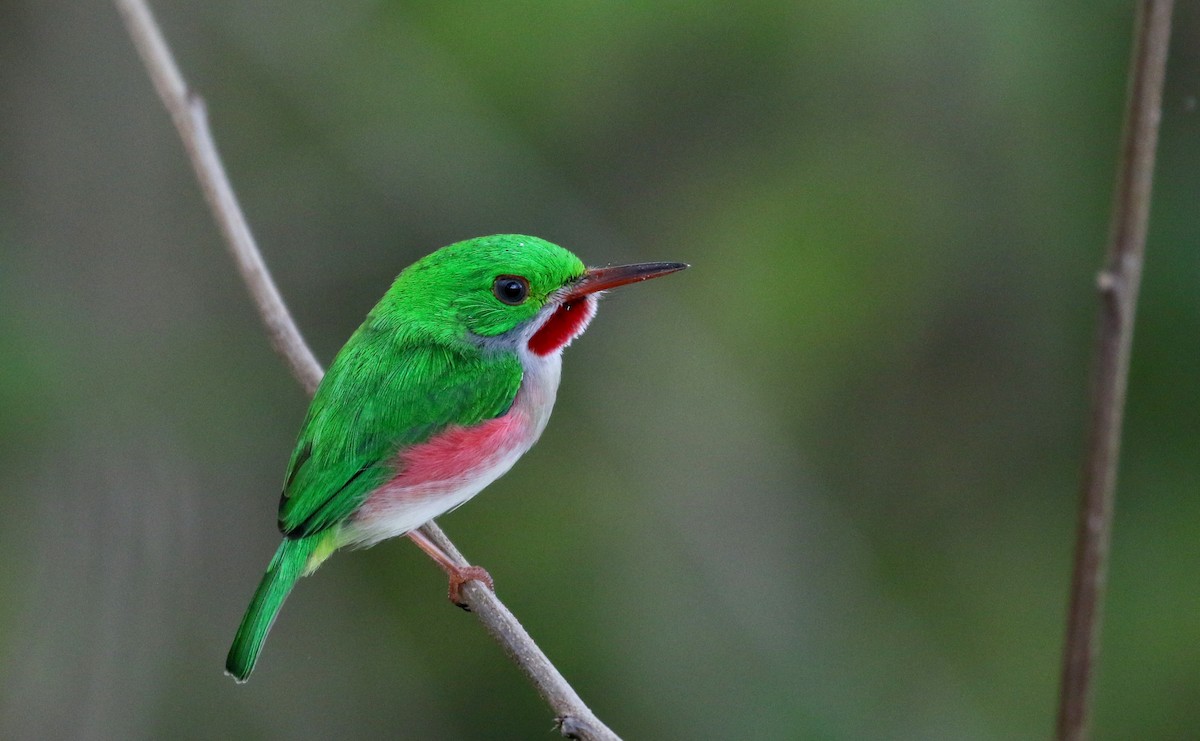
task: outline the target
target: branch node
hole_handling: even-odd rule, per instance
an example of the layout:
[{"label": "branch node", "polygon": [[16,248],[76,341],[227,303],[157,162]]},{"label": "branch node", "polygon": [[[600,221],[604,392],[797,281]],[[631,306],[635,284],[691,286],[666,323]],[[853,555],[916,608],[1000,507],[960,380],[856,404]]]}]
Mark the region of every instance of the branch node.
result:
[{"label": "branch node", "polygon": [[564,738],[573,739],[583,739],[592,737],[589,726],[584,720],[572,715],[562,715],[555,718],[555,725],[556,729]]},{"label": "branch node", "polygon": [[1104,603],[1123,413],[1127,386],[1135,315],[1144,252],[1170,27],[1173,0],[1140,0],[1137,7],[1129,89],[1126,102],[1125,123],[1105,268],[1096,277],[1101,302],[1093,361],[1095,379],[1091,402],[1092,412],[1080,494],[1080,507],[1059,698],[1057,738],[1064,741],[1087,739],[1093,675],[1099,648],[1099,635]]},{"label": "branch node", "polygon": [[192,109],[194,115],[202,117],[207,117],[207,105],[204,97],[189,86],[185,90],[185,94],[188,106]]}]

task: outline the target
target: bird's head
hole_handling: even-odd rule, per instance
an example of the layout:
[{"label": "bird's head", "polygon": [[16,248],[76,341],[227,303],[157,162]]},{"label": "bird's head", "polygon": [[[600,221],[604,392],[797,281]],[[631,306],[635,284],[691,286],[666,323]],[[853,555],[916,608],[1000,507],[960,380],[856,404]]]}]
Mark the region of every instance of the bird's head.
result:
[{"label": "bird's head", "polygon": [[686,269],[684,263],[647,263],[588,269],[572,252],[536,237],[520,235],[497,235],[467,240],[444,247],[411,265],[398,278],[379,309],[409,328],[446,342],[467,341],[499,349],[525,349],[542,357],[559,351],[584,331],[595,313],[598,295],[605,290]]}]

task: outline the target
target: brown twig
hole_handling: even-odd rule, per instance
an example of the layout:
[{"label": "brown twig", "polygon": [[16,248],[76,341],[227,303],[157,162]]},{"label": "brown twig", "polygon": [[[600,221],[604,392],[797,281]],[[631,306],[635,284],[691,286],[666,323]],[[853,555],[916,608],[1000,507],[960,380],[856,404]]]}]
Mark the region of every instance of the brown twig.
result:
[{"label": "brown twig", "polygon": [[[114,0],[157,90],[185,146],[208,203],[260,313],[272,344],[310,396],[314,393],[324,373],[292,319],[254,241],[218,155],[209,127],[203,99],[189,91],[151,12],[143,0]],[[556,714],[556,725],[564,737],[583,739],[619,739],[596,717],[502,602],[489,590],[475,582],[468,582],[461,591],[470,609],[516,664],[522,669]],[[429,522],[421,529],[461,565],[469,563],[435,523]]]},{"label": "brown twig", "polygon": [[1087,738],[1092,682],[1102,620],[1117,471],[1136,306],[1142,270],[1170,28],[1173,0],[1141,0],[1138,5],[1123,137],[1106,262],[1097,279],[1100,302],[1097,337],[1094,351],[1091,417],[1082,479],[1075,561],[1061,683],[1057,738],[1074,741]]}]

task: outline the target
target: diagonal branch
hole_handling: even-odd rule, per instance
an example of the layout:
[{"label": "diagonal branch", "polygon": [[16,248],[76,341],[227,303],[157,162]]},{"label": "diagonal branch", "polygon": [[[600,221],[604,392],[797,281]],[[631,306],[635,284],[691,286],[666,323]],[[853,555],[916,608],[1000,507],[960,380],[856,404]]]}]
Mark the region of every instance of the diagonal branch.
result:
[{"label": "diagonal branch", "polygon": [[[124,19],[127,29],[183,142],[210,207],[266,327],[272,345],[310,396],[314,393],[324,373],[292,319],[254,241],[218,155],[209,129],[204,101],[189,90],[154,19],[144,0],[113,0]],[[619,739],[596,717],[502,602],[489,590],[475,582],[468,582],[461,591],[470,609],[509,656],[523,670],[556,715],[557,727],[564,737],[583,739]],[[460,565],[469,564],[436,524],[429,522],[421,529]]]},{"label": "diagonal branch", "polygon": [[305,342],[291,317],[255,243],[219,157],[208,127],[206,110],[203,100],[189,90],[149,9],[143,1],[115,0],[131,36],[149,72],[154,85],[183,141],[205,196],[229,249],[260,313],[274,348],[288,364],[293,374],[311,397],[324,372]]},{"label": "diagonal branch", "polygon": [[1090,427],[1082,479],[1075,561],[1064,656],[1057,733],[1059,739],[1074,741],[1087,738],[1091,689],[1102,619],[1122,425],[1137,300],[1143,263],[1173,0],[1139,0],[1122,145],[1106,262],[1097,279],[1101,302],[1093,361],[1093,380]]}]

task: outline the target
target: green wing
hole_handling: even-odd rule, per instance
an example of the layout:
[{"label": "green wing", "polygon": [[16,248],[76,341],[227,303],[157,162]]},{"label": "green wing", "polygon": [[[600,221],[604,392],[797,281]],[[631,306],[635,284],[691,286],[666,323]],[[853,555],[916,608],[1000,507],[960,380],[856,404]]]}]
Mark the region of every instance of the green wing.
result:
[{"label": "green wing", "polygon": [[399,449],[426,441],[451,424],[467,426],[503,415],[510,407],[521,384],[522,368],[515,354],[505,353],[486,356],[474,348],[457,349],[440,345],[402,346],[391,334],[365,326],[354,335],[334,361],[314,396],[290,463],[280,503],[279,526],[284,535],[295,539],[319,532],[351,516],[371,492],[396,473],[391,463]]}]

